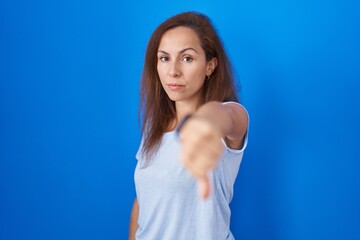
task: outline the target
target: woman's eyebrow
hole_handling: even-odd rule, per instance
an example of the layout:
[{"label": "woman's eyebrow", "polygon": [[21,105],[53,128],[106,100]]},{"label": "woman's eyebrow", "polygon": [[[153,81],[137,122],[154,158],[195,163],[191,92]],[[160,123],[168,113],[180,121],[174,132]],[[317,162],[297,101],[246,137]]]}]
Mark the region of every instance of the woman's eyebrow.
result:
[{"label": "woman's eyebrow", "polygon": [[[179,50],[179,54],[181,54],[189,50],[191,50],[198,54],[198,53],[195,49],[190,47],[191,48],[186,48],[180,51]],[[163,50],[158,50],[158,53],[162,53],[165,54],[170,55],[170,54]]]},{"label": "woman's eyebrow", "polygon": [[161,53],[169,55],[169,53],[167,53],[167,52],[162,50],[158,50],[158,53]]},{"label": "woman's eyebrow", "polygon": [[180,51],[179,54],[184,53],[186,51],[191,50],[198,54],[198,53],[195,49],[190,47],[191,48],[186,48]]}]

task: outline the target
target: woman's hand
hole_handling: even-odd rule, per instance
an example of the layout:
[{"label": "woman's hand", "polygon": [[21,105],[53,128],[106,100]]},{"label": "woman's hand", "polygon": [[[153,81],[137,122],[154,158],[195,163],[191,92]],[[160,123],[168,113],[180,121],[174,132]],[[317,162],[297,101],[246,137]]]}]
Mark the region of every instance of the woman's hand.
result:
[{"label": "woman's hand", "polygon": [[217,165],[218,160],[222,154],[224,146],[221,140],[223,136],[221,130],[209,121],[201,117],[193,116],[186,121],[182,127],[179,136],[181,144],[181,161],[185,167],[198,180],[200,196],[205,199],[209,196],[211,187],[208,175],[210,171],[214,169]]}]

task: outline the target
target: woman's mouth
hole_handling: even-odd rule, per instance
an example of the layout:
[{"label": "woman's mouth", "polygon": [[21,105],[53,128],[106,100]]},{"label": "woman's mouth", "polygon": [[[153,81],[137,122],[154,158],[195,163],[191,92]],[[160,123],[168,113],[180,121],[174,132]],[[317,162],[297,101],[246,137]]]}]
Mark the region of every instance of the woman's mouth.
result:
[{"label": "woman's mouth", "polygon": [[179,90],[185,87],[185,85],[174,83],[169,83],[171,84],[167,84],[168,88],[172,90]]}]

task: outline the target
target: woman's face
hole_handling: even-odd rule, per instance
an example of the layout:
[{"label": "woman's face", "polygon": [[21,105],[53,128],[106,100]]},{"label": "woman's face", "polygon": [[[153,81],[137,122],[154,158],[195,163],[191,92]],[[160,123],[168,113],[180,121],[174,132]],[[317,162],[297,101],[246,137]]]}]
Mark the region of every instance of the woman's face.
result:
[{"label": "woman's face", "polygon": [[210,75],[216,67],[216,60],[215,58],[207,62],[204,50],[202,49],[200,41],[196,33],[192,29],[185,27],[177,27],[164,33],[160,42],[157,55],[158,59],[157,64],[157,70],[162,86],[170,99],[178,103],[180,102],[197,106],[201,94],[201,90],[207,75]]}]

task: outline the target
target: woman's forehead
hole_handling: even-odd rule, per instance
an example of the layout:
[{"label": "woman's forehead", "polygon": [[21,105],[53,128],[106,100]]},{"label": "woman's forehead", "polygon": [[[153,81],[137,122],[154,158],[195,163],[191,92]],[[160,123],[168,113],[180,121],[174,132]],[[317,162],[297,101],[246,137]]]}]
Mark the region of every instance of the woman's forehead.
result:
[{"label": "woman's forehead", "polygon": [[202,49],[200,40],[195,31],[190,28],[186,27],[177,27],[169,30],[164,33],[161,39],[158,50],[167,51],[165,52],[172,51],[178,52],[186,49],[193,49],[197,52],[200,53]]}]

